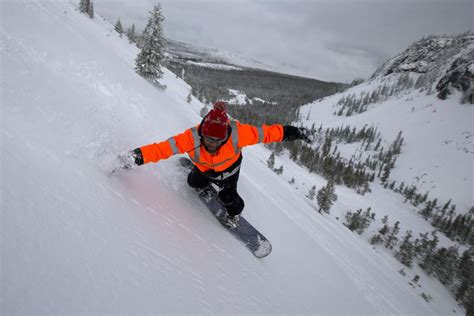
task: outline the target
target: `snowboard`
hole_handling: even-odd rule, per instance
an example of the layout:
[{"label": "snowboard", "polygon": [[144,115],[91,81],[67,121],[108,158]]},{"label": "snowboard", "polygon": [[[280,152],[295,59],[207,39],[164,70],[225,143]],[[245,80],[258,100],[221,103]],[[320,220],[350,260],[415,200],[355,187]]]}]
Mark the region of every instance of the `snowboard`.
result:
[{"label": "snowboard", "polygon": [[[211,185],[198,195],[200,199],[212,213],[221,224],[227,230],[235,237],[245,245],[247,249],[251,251],[254,256],[258,258],[262,258],[268,256],[272,250],[272,246],[265,236],[264,236],[241,215],[237,227],[231,228],[223,224],[223,219],[226,213],[225,208],[219,198],[217,190]],[[195,165],[187,158],[181,157],[179,161],[181,166],[185,168],[186,171],[191,171]]]}]

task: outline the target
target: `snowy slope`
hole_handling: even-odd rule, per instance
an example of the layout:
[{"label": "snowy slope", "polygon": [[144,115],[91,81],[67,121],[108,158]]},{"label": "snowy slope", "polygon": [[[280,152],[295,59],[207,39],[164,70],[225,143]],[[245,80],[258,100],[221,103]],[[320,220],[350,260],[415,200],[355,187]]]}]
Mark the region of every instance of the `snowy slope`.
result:
[{"label": "snowy slope", "polygon": [[1,39],[1,163],[1,312],[5,314],[124,313],[261,313],[388,314],[446,315],[455,310],[462,312],[450,294],[438,283],[427,280],[434,300],[429,304],[397,273],[401,265],[390,256],[375,253],[369,245],[332,219],[316,215],[311,205],[292,190],[286,180],[277,176],[263,164],[269,152],[259,145],[246,150],[239,188],[246,202],[245,216],[273,242],[273,253],[265,259],[257,260],[222,228],[187,187],[184,175],[176,165],[177,157],[111,177],[107,173],[116,154],[144,144],[165,139],[198,122],[201,105],[195,101],[185,103],[190,87],[166,70],[164,82],[169,88],[160,93],[134,73],[133,64],[137,50],[111,31],[112,27],[99,18],[92,20],[76,12],[75,7],[66,2],[41,0],[2,1]]},{"label": "snowy slope", "polygon": [[[384,140],[383,147],[388,148],[399,132],[403,132],[404,142],[401,153],[391,174],[390,179],[400,183],[404,181],[406,185],[416,185],[422,193],[429,191],[430,198],[437,197],[442,204],[452,198],[452,202],[457,205],[457,212],[466,213],[474,204],[473,168],[474,156],[474,110],[471,104],[460,104],[460,92],[446,100],[439,100],[435,94],[428,95],[417,90],[409,90],[401,92],[385,101],[370,105],[368,111],[348,117],[344,116],[335,116],[334,112],[339,109],[335,106],[342,97],[353,94],[359,96],[363,91],[370,93],[386,82],[396,82],[395,78],[377,78],[352,88],[346,91],[315,102],[301,108],[302,117],[309,118],[302,123],[310,127],[314,122],[318,127],[321,123],[326,128],[350,125],[359,129],[365,125],[377,127],[381,133]],[[353,149],[348,156],[355,154]]]}]

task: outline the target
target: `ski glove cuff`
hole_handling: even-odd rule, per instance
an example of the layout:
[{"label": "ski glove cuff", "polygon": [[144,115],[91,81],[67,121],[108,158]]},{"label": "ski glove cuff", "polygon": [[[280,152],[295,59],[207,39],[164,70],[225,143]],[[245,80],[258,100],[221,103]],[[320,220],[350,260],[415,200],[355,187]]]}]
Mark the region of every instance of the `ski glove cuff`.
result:
[{"label": "ski glove cuff", "polygon": [[302,127],[301,128],[293,126],[288,125],[284,125],[286,126],[283,126],[284,132],[283,141],[303,140],[304,141],[311,144],[312,140],[310,138],[313,134],[309,129]]}]

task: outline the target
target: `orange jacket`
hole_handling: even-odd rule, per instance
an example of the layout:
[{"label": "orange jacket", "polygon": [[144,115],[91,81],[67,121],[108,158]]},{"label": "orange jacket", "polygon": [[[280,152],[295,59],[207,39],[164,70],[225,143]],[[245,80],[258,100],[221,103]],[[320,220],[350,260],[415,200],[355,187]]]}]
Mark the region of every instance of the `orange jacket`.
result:
[{"label": "orange jacket", "polygon": [[283,125],[274,125],[258,127],[246,124],[242,124],[237,121],[230,121],[231,132],[230,136],[227,140],[214,154],[209,153],[201,143],[201,136],[199,133],[199,125],[188,129],[183,133],[171,137],[165,141],[140,147],[142,154],[144,163],[157,162],[162,159],[166,159],[173,155],[178,154],[187,153],[198,169],[204,172],[210,170],[218,172],[224,171],[239,159],[243,147],[260,143],[280,142],[283,138]]}]

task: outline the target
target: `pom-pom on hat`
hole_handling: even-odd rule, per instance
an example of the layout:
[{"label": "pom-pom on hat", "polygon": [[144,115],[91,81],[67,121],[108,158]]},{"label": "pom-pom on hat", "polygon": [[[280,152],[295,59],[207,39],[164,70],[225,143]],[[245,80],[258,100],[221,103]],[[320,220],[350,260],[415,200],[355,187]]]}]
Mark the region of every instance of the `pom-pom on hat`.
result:
[{"label": "pom-pom on hat", "polygon": [[226,113],[226,103],[221,101],[214,103],[214,108],[207,114],[203,120],[202,127],[202,135],[222,139],[226,139],[227,135],[229,120]]}]

